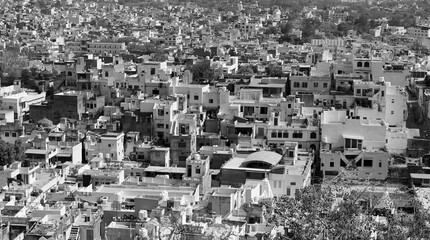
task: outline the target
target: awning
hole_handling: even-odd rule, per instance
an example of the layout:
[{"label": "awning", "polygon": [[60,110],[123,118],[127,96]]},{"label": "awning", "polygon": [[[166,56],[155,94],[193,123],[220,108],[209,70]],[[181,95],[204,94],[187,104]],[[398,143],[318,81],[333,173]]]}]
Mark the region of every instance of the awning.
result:
[{"label": "awning", "polygon": [[364,140],[364,137],[355,135],[356,136],[352,135],[342,135],[344,139],[355,139]]}]

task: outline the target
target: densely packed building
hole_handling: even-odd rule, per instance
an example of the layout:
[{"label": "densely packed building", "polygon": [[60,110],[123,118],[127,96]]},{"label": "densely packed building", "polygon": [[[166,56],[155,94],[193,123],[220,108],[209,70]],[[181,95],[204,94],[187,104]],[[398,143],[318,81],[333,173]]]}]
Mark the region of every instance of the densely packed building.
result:
[{"label": "densely packed building", "polygon": [[[306,44],[278,43],[279,33],[268,33],[269,29],[288,22],[288,12],[276,7],[262,10],[257,3],[239,3],[230,12],[203,8],[190,3],[159,8],[118,3],[118,1],[86,1],[64,0],[41,5],[35,0],[16,1],[4,0],[0,2],[0,64],[2,84],[0,88],[0,132],[1,144],[0,199],[2,239],[86,239],[171,239],[175,234],[185,239],[268,239],[284,230],[266,220],[266,210],[260,201],[285,197],[296,198],[301,190],[315,183],[329,182],[341,176],[358,188],[366,181],[385,185],[384,193],[396,195],[391,183],[402,184],[427,192],[430,185],[429,156],[430,83],[428,77],[429,59],[420,56],[422,50],[404,49],[404,45],[384,42],[377,37],[386,34],[392,43],[429,37],[428,20],[416,18],[416,26],[407,29],[383,23],[368,33],[376,38],[369,40],[351,30],[346,37],[328,38],[322,30],[315,31],[318,36]],[[301,13],[304,19],[316,19],[337,24],[347,21],[351,14],[341,7],[324,10],[307,6]],[[300,39],[304,30],[293,25],[290,34]],[[390,205],[392,209],[408,208]]]}]

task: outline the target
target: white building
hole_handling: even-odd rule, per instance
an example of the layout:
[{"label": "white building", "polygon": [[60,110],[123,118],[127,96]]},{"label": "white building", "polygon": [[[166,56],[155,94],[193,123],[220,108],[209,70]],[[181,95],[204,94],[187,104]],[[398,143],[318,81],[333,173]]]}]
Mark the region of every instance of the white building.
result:
[{"label": "white building", "polygon": [[337,111],[333,110],[323,112],[321,116],[321,147],[320,151],[321,163],[321,169],[325,175],[337,175],[342,169],[351,167],[355,169],[359,178],[367,178],[386,179],[388,172],[388,158],[389,154],[383,150],[386,146],[386,135],[387,127],[384,121],[378,120],[361,119],[357,117],[350,117],[346,115],[346,111]]},{"label": "white building", "polygon": [[97,144],[100,152],[104,154],[110,158],[114,161],[122,161],[124,158],[124,133],[117,133],[109,132],[107,133],[102,135],[100,139],[100,142]]}]

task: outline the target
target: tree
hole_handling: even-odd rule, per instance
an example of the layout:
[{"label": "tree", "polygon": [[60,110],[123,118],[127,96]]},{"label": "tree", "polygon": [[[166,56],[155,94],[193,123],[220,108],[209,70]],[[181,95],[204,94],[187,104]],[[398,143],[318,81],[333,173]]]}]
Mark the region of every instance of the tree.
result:
[{"label": "tree", "polygon": [[155,53],[160,53],[161,51],[155,44],[151,43],[146,43],[148,44],[129,44],[128,47],[129,52],[132,53],[143,55],[149,55]]},{"label": "tree", "polygon": [[15,79],[16,79],[21,75],[21,71],[23,68],[28,66],[28,58],[25,56],[21,56],[18,49],[9,49],[4,52],[4,53],[0,55],[0,77],[3,85],[4,84],[11,85]]},{"label": "tree", "polygon": [[272,26],[270,27],[268,27],[265,31],[264,33],[267,34],[276,34],[278,33],[278,29],[276,27]]},{"label": "tree", "polygon": [[195,81],[199,81],[203,79],[209,80],[213,80],[215,75],[214,69],[210,66],[210,61],[201,61],[203,62],[199,62],[193,65],[188,68],[191,72],[193,75],[193,80]]},{"label": "tree", "polygon": [[251,65],[240,65],[238,68],[237,74],[247,75],[251,75],[255,73],[254,70]]},{"label": "tree", "polygon": [[0,140],[0,152],[1,150],[0,157],[0,165],[7,165],[12,163],[16,161],[21,161],[25,160],[25,153],[24,155],[25,150],[22,145],[20,141],[18,141],[14,144],[11,144],[6,142],[2,140]]},{"label": "tree", "polygon": [[280,235],[278,239],[315,239],[322,235],[324,239],[370,239],[372,233],[376,232],[385,239],[423,239],[425,233],[428,229],[429,215],[417,201],[413,200],[412,204],[416,210],[413,214],[403,213],[396,213],[386,212],[384,213],[388,220],[388,224],[382,224],[374,220],[373,216],[377,214],[380,209],[376,207],[384,205],[387,198],[375,196],[377,195],[366,195],[366,193],[371,193],[367,187],[362,190],[353,190],[345,187],[331,184],[333,185],[314,185],[304,188],[293,198],[284,195],[276,200],[265,201],[266,211],[266,218],[268,222],[277,226],[284,227],[285,235]]},{"label": "tree", "polygon": [[302,25],[302,34],[303,40],[304,38],[306,42],[310,42],[310,40],[315,34],[315,30],[319,28],[321,24],[321,23],[319,20],[311,18],[307,19],[304,19]]},{"label": "tree", "polygon": [[337,25],[337,30],[336,35],[342,37],[347,35],[348,31],[349,29],[350,31],[350,26],[349,24],[345,22],[341,22],[341,23]]},{"label": "tree", "polygon": [[270,64],[265,68],[266,74],[270,77],[283,77],[284,75],[283,71],[282,70],[282,66],[280,66],[276,64]]},{"label": "tree", "polygon": [[213,26],[214,31],[219,32],[224,32],[227,28],[228,30],[229,25],[225,23],[219,23]]},{"label": "tree", "polygon": [[291,32],[292,26],[291,22],[289,21],[286,23],[284,23],[280,24],[280,32],[283,34],[287,34],[287,35]]},{"label": "tree", "polygon": [[163,62],[167,60],[166,54],[160,51],[160,52],[153,53],[152,56],[151,60],[154,61],[159,62]]},{"label": "tree", "polygon": [[370,25],[367,17],[363,14],[359,16],[359,18],[354,21],[354,25],[358,33],[362,34],[363,33],[368,33],[370,30]]}]

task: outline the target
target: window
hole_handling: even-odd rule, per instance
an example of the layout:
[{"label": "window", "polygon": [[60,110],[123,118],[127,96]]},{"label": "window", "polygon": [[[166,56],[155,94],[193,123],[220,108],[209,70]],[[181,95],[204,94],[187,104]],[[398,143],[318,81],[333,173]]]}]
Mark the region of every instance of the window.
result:
[{"label": "window", "polygon": [[356,89],[356,93],[357,95],[361,95],[361,89]]},{"label": "window", "polygon": [[328,83],[323,83],[323,88],[327,88],[328,87]]},{"label": "window", "polygon": [[195,95],[194,98],[194,100],[199,100],[199,96]]},{"label": "window", "polygon": [[365,62],[364,65],[364,67],[368,67],[366,68],[370,67],[370,63],[369,62]]},{"label": "window", "polygon": [[393,98],[391,101],[394,105],[395,101]]},{"label": "window", "polygon": [[372,167],[373,165],[373,160],[371,159],[364,159],[363,163],[363,167]]},{"label": "window", "polygon": [[302,138],[303,137],[303,133],[301,132],[294,132],[293,134],[293,138]]},{"label": "window", "polygon": [[383,167],[382,166],[382,162],[379,162],[379,168]]},{"label": "window", "polygon": [[278,134],[278,138],[282,138],[282,134],[283,136],[282,132],[278,132],[277,136]]},{"label": "window", "polygon": [[186,148],[186,142],[178,142],[178,148]]},{"label": "window", "polygon": [[289,158],[294,157],[294,151],[289,151],[288,153],[288,157],[291,157]]},{"label": "window", "polygon": [[357,62],[357,67],[362,67],[363,65],[363,63],[361,62]]},{"label": "window", "polygon": [[315,132],[311,132],[310,135],[311,140],[312,139],[316,139],[317,137],[317,133]]},{"label": "window", "polygon": [[362,140],[360,139],[345,139],[345,148],[353,148],[360,149],[361,151],[362,145]]},{"label": "window", "polygon": [[169,124],[164,125],[166,126],[166,129],[169,129]]},{"label": "window", "polygon": [[394,111],[391,111],[392,116],[394,113]]},{"label": "window", "polygon": [[158,116],[164,116],[164,110],[162,109],[158,109]]},{"label": "window", "polygon": [[291,186],[295,186],[296,184],[296,182],[291,182],[290,184]]},{"label": "window", "polygon": [[12,137],[16,138],[17,136],[17,132],[12,132]]},{"label": "window", "polygon": [[314,84],[314,88],[318,88],[318,83],[316,82],[314,82],[313,86]]},{"label": "window", "polygon": [[289,196],[291,195],[291,189],[290,188],[286,188],[286,195]]},{"label": "window", "polygon": [[260,110],[260,114],[267,114],[268,110],[268,108],[266,107],[261,107]]},{"label": "window", "polygon": [[276,138],[277,137],[277,133],[273,131],[272,133],[271,131],[271,136],[272,138]]},{"label": "window", "polygon": [[213,104],[212,103],[214,102],[213,99],[209,99],[209,103]]},{"label": "window", "polygon": [[288,105],[289,110],[292,106],[291,104],[288,104]]},{"label": "window", "polygon": [[9,131],[5,131],[4,133],[5,137],[9,137],[10,136],[10,132]]},{"label": "window", "polygon": [[195,171],[196,174],[200,174],[200,168],[196,168]]},{"label": "window", "polygon": [[150,75],[155,75],[156,69],[155,68],[151,68],[150,73],[152,74]]},{"label": "window", "polygon": [[109,148],[113,146],[111,144],[107,144]]},{"label": "window", "polygon": [[288,138],[289,136],[288,132],[283,132],[283,138]]},{"label": "window", "polygon": [[302,88],[307,88],[308,87],[307,82],[302,82]]},{"label": "window", "polygon": [[294,82],[293,85],[293,87],[298,88],[300,87],[300,83],[298,82]]},{"label": "window", "polygon": [[164,124],[159,123],[158,125],[157,123],[157,128],[164,128]]},{"label": "window", "polygon": [[330,167],[334,167],[334,162],[330,162]]}]

